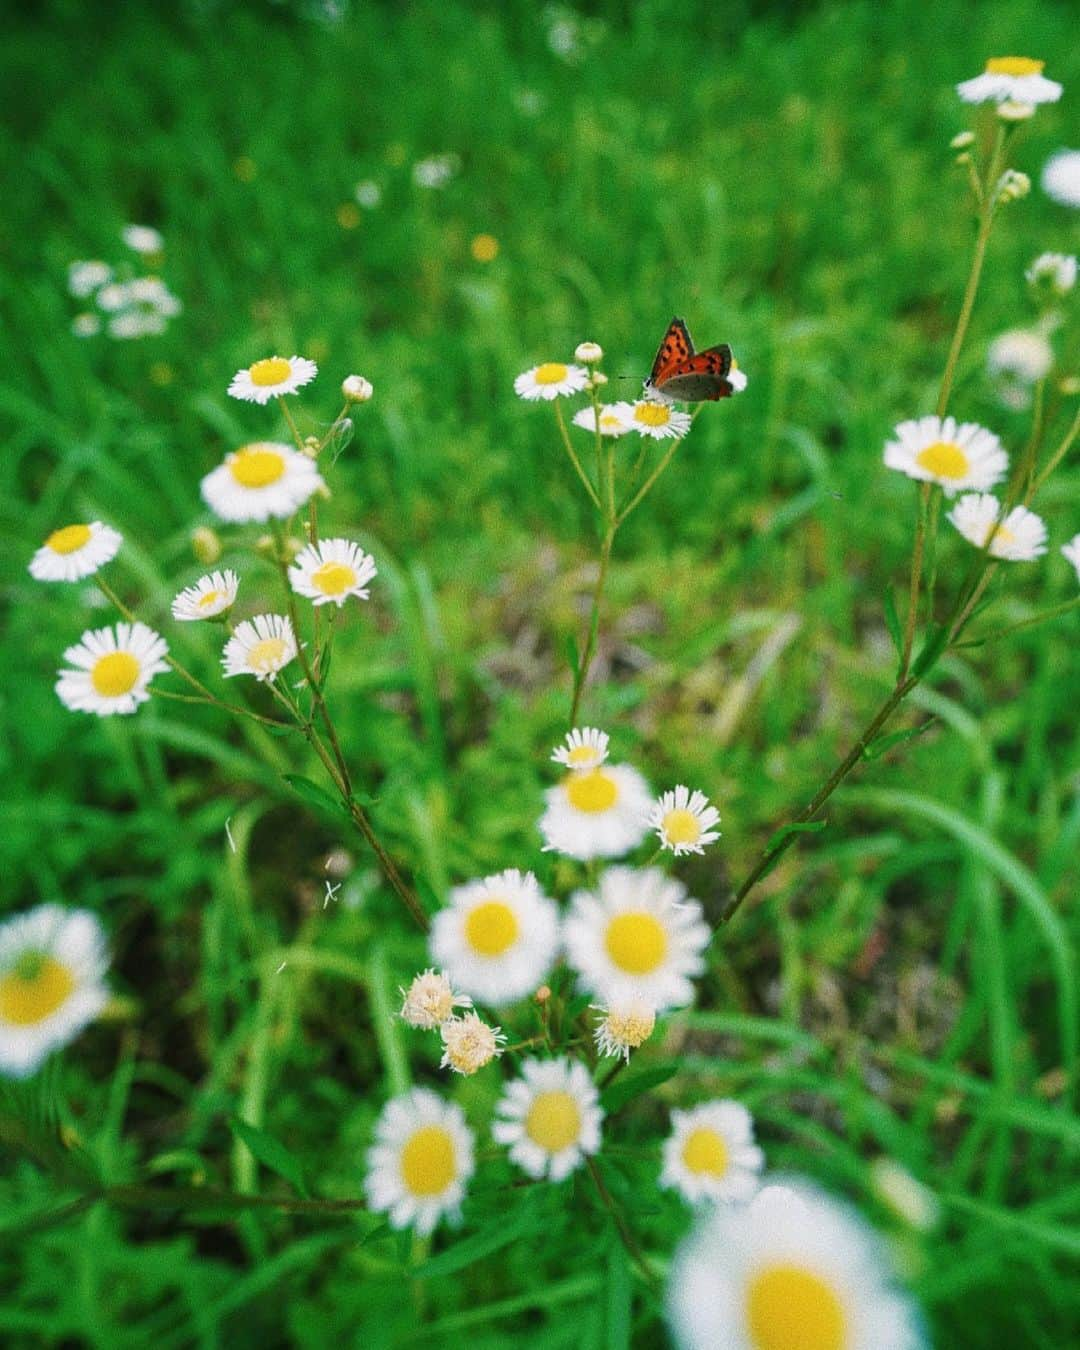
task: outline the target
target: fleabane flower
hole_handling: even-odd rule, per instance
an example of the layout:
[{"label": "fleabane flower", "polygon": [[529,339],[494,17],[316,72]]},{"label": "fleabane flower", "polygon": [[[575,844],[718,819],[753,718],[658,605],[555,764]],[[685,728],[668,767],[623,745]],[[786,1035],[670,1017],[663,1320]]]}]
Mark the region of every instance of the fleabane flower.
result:
[{"label": "fleabane flower", "polygon": [[153,255],[161,252],[164,246],[164,241],[160,232],[152,227],[136,224],[128,224],[122,232],[123,242],[133,251],[141,255]]},{"label": "fleabane flower", "polygon": [[1007,471],[1008,457],[996,435],[975,423],[958,424],[952,417],[940,418],[930,415],[898,423],[894,433],[897,439],[887,443],[884,452],[884,465],[917,480],[938,483],[948,497],[964,489],[985,490],[1000,481]]},{"label": "fleabane flower", "polygon": [[189,622],[212,618],[227,612],[236,600],[240,578],[234,571],[227,569],[202,576],[194,585],[185,588],[178,593],[172,602],[171,611],[173,618],[179,621]]},{"label": "fleabane flower", "polygon": [[85,632],[79,642],[65,651],[64,658],[73,668],[61,668],[55,688],[57,695],[69,709],[105,716],[116,714],[130,715],[149,697],[148,686],[154,675],[167,669],[167,644],[161,636],[141,622],[120,622],[114,626]]},{"label": "fleabane flower", "polygon": [[101,260],[79,260],[70,264],[68,270],[68,288],[71,295],[80,299],[85,299],[110,282],[113,274],[112,268]]},{"label": "fleabane flower", "polygon": [[1072,149],[1059,149],[1047,160],[1043,168],[1040,180],[1041,187],[1044,193],[1059,204],[1074,208],[1080,208],[1080,150]]},{"label": "fleabane flower", "polygon": [[1046,289],[1059,299],[1071,291],[1076,284],[1078,269],[1078,261],[1076,256],[1059,253],[1045,252],[1035,258],[1025,272],[1025,277],[1031,286],[1038,290]]},{"label": "fleabane flower", "polygon": [[677,856],[690,852],[701,854],[706,846],[720,837],[719,832],[712,829],[720,820],[719,812],[710,805],[704,793],[696,790],[692,793],[685,786],[679,785],[673,791],[665,792],[653,806],[649,816],[649,826],[656,831],[663,849],[669,849]]},{"label": "fleabane flower", "polygon": [[534,992],[550,970],[558,948],[558,915],[554,903],[542,893],[534,875],[512,869],[451,889],[447,905],[434,916],[429,941],[431,959],[445,970],[455,986],[485,1003],[501,1006]]},{"label": "fleabane flower", "polygon": [[473,1074],[502,1053],[505,1046],[506,1037],[499,1026],[491,1027],[474,1013],[468,1013],[463,1016],[451,1018],[442,1024],[440,1034],[445,1048],[439,1067],[450,1067],[453,1071],[466,1076]]},{"label": "fleabane flower", "polygon": [[33,1074],[52,1051],[70,1042],[102,1010],[109,996],[103,980],[107,966],[106,945],[101,926],[93,914],[48,903],[0,923],[0,1075],[23,1077]]},{"label": "fleabane flower", "polygon": [[639,999],[609,1008],[597,1008],[604,1014],[594,1031],[594,1039],[599,1053],[606,1056],[621,1056],[628,1062],[631,1050],[639,1048],[652,1034],[656,1023],[656,1014],[653,1008]]},{"label": "fleabane flower", "polygon": [[649,789],[643,777],[632,766],[603,764],[586,771],[572,769],[560,783],[545,792],[546,808],[539,822],[545,851],[556,851],[583,861],[599,857],[618,857],[637,846],[649,831],[647,816],[651,803]]},{"label": "fleabane flower", "polygon": [[1062,85],[1045,77],[1042,73],[1045,65],[1044,61],[1026,57],[1008,56],[988,59],[983,74],[956,85],[956,90],[962,100],[969,103],[995,102],[1034,105],[1056,102],[1063,92]]},{"label": "fleabane flower", "polygon": [[1054,353],[1046,334],[1038,329],[1011,329],[997,336],[990,344],[987,351],[987,369],[995,383],[999,397],[1005,406],[1018,410],[1026,409],[1033,401],[1033,387],[1050,373],[1054,364]]},{"label": "fleabane flower", "polygon": [[316,362],[297,356],[286,358],[277,355],[254,362],[251,366],[238,371],[229,385],[227,392],[231,397],[264,405],[272,398],[290,394],[314,380],[318,372]]},{"label": "fleabane flower", "polygon": [[35,553],[29,565],[29,572],[36,580],[54,582],[74,582],[93,574],[116,555],[122,543],[122,536],[114,529],[96,520],[88,524],[81,523],[68,525],[53,531]]},{"label": "fleabane flower", "polygon": [[688,898],[685,886],[655,868],[637,869],[617,865],[603,872],[596,892],[577,891],[564,921],[563,936],[567,962],[577,974],[579,987],[610,1008],[640,1002],[658,1012],[692,1003],[694,993],[691,979],[704,971],[703,953],[711,935],[698,901]]},{"label": "fleabane flower", "polygon": [[583,771],[597,768],[607,759],[609,739],[607,734],[595,728],[573,728],[567,735],[563,745],[556,747],[551,756],[552,760],[572,770]]},{"label": "fleabane flower", "polygon": [[285,444],[273,442],[255,442],[244,446],[227,456],[221,465],[203,478],[200,491],[203,499],[213,512],[224,520],[238,523],[288,518],[316,492],[325,486],[313,460]]},{"label": "fleabane flower", "polygon": [[1077,534],[1069,541],[1061,547],[1061,553],[1074,568],[1076,570],[1078,582],[1080,582],[1080,534]]},{"label": "fleabane flower", "polygon": [[[634,429],[632,418],[632,405],[625,402],[612,403],[599,406],[599,426],[601,436],[620,437],[627,434]],[[577,410],[572,419],[573,424],[595,435],[596,425],[595,410],[590,406]]]},{"label": "fleabane flower", "polygon": [[982,549],[990,538],[988,554],[996,559],[1014,561],[1031,561],[1046,552],[1047,529],[1041,518],[1024,506],[1018,505],[999,521],[1001,505],[993,495],[972,493],[961,497],[947,517],[961,535],[976,547]]},{"label": "fleabane flower", "polygon": [[367,1155],[367,1172],[364,1185],[369,1206],[376,1212],[386,1212],[391,1226],[398,1230],[412,1225],[421,1236],[429,1234],[444,1215],[456,1220],[467,1184],[474,1170],[474,1139],[460,1107],[421,1087],[388,1101],[375,1126],[375,1141]]},{"label": "fleabane flower", "polygon": [[883,1244],[855,1213],[802,1181],[765,1187],[747,1204],[705,1208],[696,1227],[675,1255],[667,1290],[668,1315],[678,1350],[920,1350],[925,1344],[916,1312],[907,1299],[893,1289]]},{"label": "fleabane flower", "polygon": [[296,593],[309,599],[316,605],[334,603],[340,608],[350,596],[368,600],[370,593],[366,585],[377,573],[374,559],[355,543],[342,537],[311,543],[299,553],[288,572],[290,585]]},{"label": "fleabane flower", "polygon": [[586,389],[588,381],[588,372],[584,367],[556,362],[546,362],[525,371],[514,379],[514,391],[520,397],[527,400],[552,400],[558,397],[571,395]]},{"label": "fleabane flower", "polygon": [[454,1017],[456,1008],[471,1008],[472,1000],[466,995],[457,993],[445,974],[430,968],[415,976],[407,991],[400,990],[403,1000],[400,1016],[411,1026],[427,1030],[437,1029],[445,1022]]},{"label": "fleabane flower", "polygon": [[261,682],[271,679],[298,655],[296,638],[290,621],[286,616],[275,614],[262,614],[240,623],[224,647],[222,661],[225,678],[241,675],[252,675]]},{"label": "fleabane flower", "polygon": [[674,409],[669,401],[650,398],[640,400],[630,406],[629,416],[632,429],[645,437],[660,439],[684,437],[691,427],[692,418],[690,414]]},{"label": "fleabane flower", "polygon": [[684,1111],[672,1111],[672,1131],[664,1145],[660,1185],[680,1192],[689,1203],[712,1202],[742,1202],[750,1199],[758,1189],[758,1180],[765,1161],[762,1151],[754,1143],[753,1122],[749,1111],[740,1103],[730,1100],[713,1100]]},{"label": "fleabane flower", "polygon": [[521,1066],[521,1077],[509,1083],[496,1108],[496,1119],[491,1127],[493,1140],[508,1147],[511,1160],[531,1177],[561,1181],[578,1167],[586,1157],[599,1150],[603,1115],[596,1086],[581,1062],[564,1057],[547,1060],[526,1059]]}]

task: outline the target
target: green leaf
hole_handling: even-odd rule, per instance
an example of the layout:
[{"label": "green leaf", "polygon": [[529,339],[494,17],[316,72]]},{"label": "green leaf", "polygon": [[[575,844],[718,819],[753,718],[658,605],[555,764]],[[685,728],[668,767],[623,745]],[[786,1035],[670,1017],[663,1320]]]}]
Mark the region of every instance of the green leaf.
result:
[{"label": "green leaf", "polygon": [[321,787],[304,776],[290,773],[281,776],[308,805],[336,816],[344,809],[340,800]]},{"label": "green leaf", "polygon": [[448,1275],[489,1256],[528,1234],[541,1232],[545,1220],[535,1204],[522,1205],[512,1219],[505,1221],[493,1221],[471,1237],[455,1242],[452,1246],[421,1264],[411,1271],[413,1277],[422,1279]]},{"label": "green leaf", "polygon": [[877,737],[866,746],[863,751],[863,758],[869,760],[876,759],[893,747],[915,739],[926,733],[938,720],[934,717],[929,717],[920,725],[904,730]]},{"label": "green leaf", "polygon": [[936,624],[931,626],[923,646],[912,667],[912,675],[921,676],[931,669],[943,653],[947,644],[950,630],[948,625]]},{"label": "green leaf", "polygon": [[792,823],[779,828],[769,839],[765,847],[765,852],[770,853],[791,835],[820,833],[827,827],[827,820],[821,819],[810,821]]},{"label": "green leaf", "polygon": [[667,1081],[680,1069],[678,1063],[668,1063],[633,1073],[617,1080],[601,1093],[601,1102],[606,1113],[612,1114],[620,1110],[632,1100]]},{"label": "green leaf", "polygon": [[308,1198],[308,1192],[299,1162],[282,1143],[265,1132],[236,1117],[230,1117],[228,1121],[229,1127],[258,1161],[290,1184],[302,1198]]},{"label": "green leaf", "polygon": [[902,654],[903,645],[902,632],[893,591],[891,586],[886,589],[883,597],[884,617],[898,657]]}]

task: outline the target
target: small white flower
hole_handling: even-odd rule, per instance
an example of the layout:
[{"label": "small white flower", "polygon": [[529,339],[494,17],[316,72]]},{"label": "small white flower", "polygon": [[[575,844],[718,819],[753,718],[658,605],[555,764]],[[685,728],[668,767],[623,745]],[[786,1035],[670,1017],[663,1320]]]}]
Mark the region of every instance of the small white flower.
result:
[{"label": "small white flower", "polygon": [[103,980],[107,965],[106,944],[100,924],[93,914],[48,903],[0,923],[0,1075],[23,1077],[33,1074],[52,1051],[70,1042],[102,1010],[109,996]]},{"label": "small white flower", "polygon": [[705,794],[699,791],[692,792],[680,784],[673,791],[665,792],[653,806],[649,818],[649,825],[658,833],[662,848],[669,849],[677,856],[690,852],[702,854],[706,845],[721,837],[712,827],[720,821],[719,811],[710,805]]},{"label": "small white flower", "polygon": [[32,577],[40,581],[74,582],[91,575],[117,555],[122,543],[122,537],[118,531],[96,521],[88,524],[72,524],[53,531],[33,556],[28,569]]},{"label": "small white flower", "polygon": [[128,309],[112,316],[107,322],[106,329],[109,336],[117,340],[134,340],[149,336],[156,336],[165,331],[166,325],[164,319],[159,314],[148,314],[135,309]]},{"label": "small white flower", "polygon": [[[632,405],[624,402],[599,406],[599,423],[601,436],[620,437],[634,430]],[[595,435],[596,421],[594,408],[589,406],[580,409],[573,416],[572,423]]]},{"label": "small white flower", "polygon": [[1027,280],[1034,288],[1046,288],[1059,298],[1064,296],[1072,290],[1077,280],[1078,263],[1077,256],[1051,252],[1044,252],[1035,258],[1024,274]]},{"label": "small white flower", "polygon": [[731,386],[734,394],[744,391],[748,384],[748,378],[744,371],[739,367],[737,362],[733,358],[727,377],[727,381]]},{"label": "small white flower", "polygon": [[447,905],[433,917],[428,949],[434,962],[446,970],[453,983],[477,999],[495,1006],[508,1004],[535,991],[549,972],[558,948],[558,915],[555,905],[541,891],[534,875],[512,869],[451,889]]},{"label": "small white flower", "polygon": [[354,196],[357,203],[365,209],[372,210],[378,207],[382,198],[382,193],[378,183],[372,180],[363,180],[355,185]]},{"label": "small white flower", "polygon": [[150,254],[156,254],[162,251],[164,244],[163,236],[153,227],[134,224],[129,224],[122,232],[123,242],[133,251],[141,255]]},{"label": "small white flower", "polygon": [[567,396],[583,391],[587,386],[589,376],[585,367],[555,362],[547,362],[531,368],[516,377],[514,381],[514,391],[520,397],[527,400],[552,400],[561,396]]},{"label": "small white flower", "polygon": [[375,1126],[375,1143],[367,1153],[366,1196],[372,1210],[387,1213],[391,1227],[399,1229],[412,1225],[421,1236],[429,1234],[444,1215],[456,1222],[467,1184],[474,1171],[474,1139],[460,1107],[421,1087],[388,1101]]},{"label": "small white flower", "polygon": [[764,1187],[748,1204],[704,1208],[696,1227],[675,1255],[667,1290],[668,1314],[679,1350],[872,1350],[920,1350],[925,1344],[915,1309],[892,1286],[884,1245],[854,1212],[801,1181]]},{"label": "small white flower", "polygon": [[315,492],[325,486],[313,460],[285,444],[272,442],[254,442],[228,455],[221,465],[203,478],[200,489],[204,501],[217,516],[231,522],[265,521],[270,518],[286,519],[306,503]]},{"label": "small white flower", "polygon": [[74,335],[80,338],[89,338],[98,335],[101,330],[101,321],[99,316],[91,312],[85,312],[77,315],[72,319],[71,330]]},{"label": "small white flower", "polygon": [[588,340],[577,345],[574,354],[575,360],[587,365],[598,363],[603,357],[603,350],[599,344]]},{"label": "small white flower", "polygon": [[502,1054],[507,1039],[499,1026],[491,1027],[474,1013],[468,1013],[461,1017],[454,1017],[443,1023],[440,1034],[445,1048],[439,1067],[450,1067],[453,1071],[466,1076],[474,1074],[492,1060]]},{"label": "small white flower", "polygon": [[893,1159],[883,1156],[872,1161],[870,1171],[872,1188],[877,1198],[909,1227],[921,1232],[928,1232],[936,1227],[941,1217],[941,1205],[936,1195],[919,1181],[905,1168]]},{"label": "small white flower", "polygon": [[1069,207],[1080,208],[1080,150],[1070,149],[1062,149],[1055,152],[1047,161],[1043,168],[1040,182],[1044,193],[1058,203]]},{"label": "small white flower", "polygon": [[173,600],[171,610],[174,619],[187,622],[212,618],[228,611],[235,601],[239,584],[239,577],[232,569],[203,576],[192,586],[183,589]]},{"label": "small white flower", "polygon": [[316,606],[332,602],[340,608],[350,596],[368,600],[370,593],[366,585],[377,573],[374,559],[353,542],[341,537],[310,544],[301,551],[288,571],[289,582],[294,592],[311,600]]},{"label": "small white flower", "polygon": [[368,401],[373,397],[373,386],[365,377],[354,374],[345,378],[341,387],[343,396],[348,403],[360,403]]},{"label": "small white flower", "polygon": [[659,1012],[691,1003],[694,995],[691,978],[702,973],[705,964],[703,954],[711,936],[698,901],[688,898],[685,886],[655,868],[637,869],[615,865],[602,873],[597,892],[576,891],[563,930],[567,963],[578,973],[578,986],[601,1000],[606,1007],[618,1007],[638,1001]]},{"label": "small white flower", "polygon": [[659,1183],[663,1187],[678,1190],[689,1203],[712,1202],[745,1202],[756,1193],[765,1160],[763,1153],[754,1143],[753,1122],[749,1111],[739,1103],[731,1100],[713,1100],[684,1111],[672,1111],[672,1131],[663,1148],[663,1165]]},{"label": "small white flower", "polygon": [[1053,365],[1054,358],[1052,349],[1044,334],[1035,330],[1013,329],[1000,334],[990,345],[987,355],[987,364],[991,375],[1008,375],[1030,386],[1047,376]]},{"label": "small white flower", "polygon": [[496,1108],[497,1118],[491,1127],[494,1141],[509,1147],[510,1159],[531,1177],[560,1181],[578,1167],[586,1156],[598,1152],[603,1114],[595,1085],[581,1062],[562,1057],[548,1060],[528,1059],[521,1064],[521,1077],[509,1083]]},{"label": "small white flower", "polygon": [[98,306],[104,313],[113,313],[122,310],[130,301],[130,294],[128,286],[120,283],[113,282],[107,284],[98,291],[95,299]]},{"label": "small white flower", "polygon": [[443,188],[454,178],[461,168],[460,156],[450,152],[428,157],[418,161],[413,165],[412,174],[413,181],[416,186],[431,190],[438,190]]},{"label": "small white flower", "polygon": [[471,1008],[472,1000],[466,995],[458,994],[445,974],[430,968],[414,977],[408,990],[399,990],[404,1000],[400,1015],[409,1025],[420,1029],[433,1030],[454,1017],[455,1007]]},{"label": "small white flower", "polygon": [[636,847],[649,832],[647,816],[652,803],[648,787],[643,777],[631,766],[606,764],[586,771],[571,770],[561,783],[545,791],[546,808],[537,826],[544,838],[544,850],[559,852],[583,861],[600,857],[618,857]]},{"label": "small white flower", "polygon": [[1080,534],[1077,534],[1067,543],[1061,547],[1061,553],[1066,559],[1076,570],[1078,582],[1080,582]]},{"label": "small white flower", "polygon": [[957,92],[963,101],[971,103],[995,102],[999,103],[1040,104],[1058,101],[1062,93],[1062,85],[1043,76],[1045,62],[1025,57],[999,57],[988,60],[983,74],[956,85]]},{"label": "small white flower", "polygon": [[317,376],[317,364],[311,360],[295,355],[289,359],[277,356],[262,359],[237,372],[228,388],[227,393],[235,398],[264,405],[272,398],[290,394],[311,382]]},{"label": "small white flower", "polygon": [[1007,471],[1008,457],[996,435],[974,423],[957,424],[952,417],[941,419],[933,415],[902,422],[896,426],[894,434],[898,439],[887,443],[884,452],[884,465],[915,479],[939,484],[948,497],[963,489],[985,490],[1000,481]]},{"label": "small white flower", "polygon": [[1023,506],[1015,506],[999,524],[1000,503],[993,495],[972,493],[961,497],[947,518],[964,537],[977,548],[983,549],[992,535],[988,551],[993,558],[1014,561],[1030,561],[1046,552],[1047,530],[1041,518]]},{"label": "small white flower", "polygon": [[253,675],[261,682],[271,679],[297,656],[298,650],[295,636],[289,618],[276,614],[262,614],[240,623],[224,647],[222,661],[225,678],[241,675]]},{"label": "small white flower", "polygon": [[552,752],[551,759],[569,769],[580,771],[585,771],[597,768],[607,759],[609,739],[607,734],[595,728],[573,728],[567,735],[564,744],[559,746]]},{"label": "small white flower", "polygon": [[68,290],[74,298],[85,299],[110,282],[113,274],[112,268],[101,260],[81,260],[71,263],[68,270]]},{"label": "small white flower", "polygon": [[680,438],[686,435],[690,428],[692,419],[690,414],[675,410],[667,400],[649,398],[641,400],[631,405],[630,411],[631,428],[643,436],[657,439]]},{"label": "small white flower", "polygon": [[56,685],[57,695],[68,708],[98,715],[131,714],[149,697],[148,686],[154,675],[167,669],[167,644],[156,632],[140,622],[121,622],[112,627],[84,632],[79,643],[65,650],[64,659],[76,668],[61,668]]},{"label": "small white flower", "polygon": [[608,1009],[598,1008],[604,1014],[594,1031],[594,1039],[599,1053],[605,1056],[623,1056],[628,1062],[631,1050],[639,1048],[651,1035],[655,1028],[656,1014],[653,1008],[640,1000],[635,1000]]}]

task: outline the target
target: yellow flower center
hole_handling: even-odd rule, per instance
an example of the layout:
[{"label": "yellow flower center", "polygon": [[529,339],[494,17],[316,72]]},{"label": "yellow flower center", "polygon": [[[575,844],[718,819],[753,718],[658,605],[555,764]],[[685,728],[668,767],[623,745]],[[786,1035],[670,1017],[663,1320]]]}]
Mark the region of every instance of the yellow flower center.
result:
[{"label": "yellow flower center", "polygon": [[59,529],[50,534],[46,541],[46,546],[56,554],[67,555],[80,549],[88,543],[92,534],[90,527],[84,524],[73,524]]},{"label": "yellow flower center", "polygon": [[986,73],[1013,76],[1040,75],[1045,65],[1045,61],[1024,57],[1009,56],[989,59],[986,64]]},{"label": "yellow flower center", "polygon": [[427,1125],[415,1131],[402,1150],[400,1156],[400,1172],[404,1184],[413,1195],[431,1196],[443,1193],[456,1177],[456,1163],[453,1139],[444,1127],[437,1125]]},{"label": "yellow flower center", "polygon": [[606,1029],[610,1038],[621,1045],[637,1048],[651,1035],[655,1027],[656,1015],[650,1008],[639,1006],[626,1011],[609,1012],[606,1019]]},{"label": "yellow flower center", "polygon": [[580,767],[591,766],[597,757],[597,750],[591,745],[583,744],[571,748],[567,755],[567,765]]},{"label": "yellow flower center", "polygon": [[352,568],[340,562],[325,562],[311,574],[311,580],[314,586],[325,594],[331,596],[338,596],[343,594],[356,584],[356,574]]},{"label": "yellow flower center", "polygon": [[471,247],[472,256],[476,261],[486,263],[494,260],[499,251],[499,244],[497,239],[489,234],[479,234],[472,240]]},{"label": "yellow flower center", "polygon": [[472,949],[482,956],[491,957],[502,955],[518,938],[519,926],[515,914],[505,901],[490,900],[475,907],[469,914],[465,923],[465,936]]},{"label": "yellow flower center", "polygon": [[799,1266],[778,1264],[763,1268],[750,1281],[747,1290],[747,1317],[751,1340],[755,1350],[843,1350],[848,1344],[847,1326],[843,1307],[834,1289],[819,1276]]},{"label": "yellow flower center", "polygon": [[695,1174],[706,1174],[719,1179],[727,1172],[729,1163],[728,1149],[722,1137],[712,1128],[700,1127],[691,1131],[684,1144],[682,1154],[683,1163],[689,1171]]},{"label": "yellow flower center", "polygon": [[531,1105],[525,1121],[526,1132],[531,1140],[541,1148],[551,1153],[557,1153],[574,1144],[579,1139],[581,1128],[581,1114],[575,1098],[568,1092],[557,1090],[539,1094]]},{"label": "yellow flower center", "polygon": [[650,973],[662,963],[667,951],[667,935],[662,925],[654,916],[646,912],[630,912],[617,915],[608,924],[605,937],[606,949],[614,964],[627,973],[638,975]]},{"label": "yellow flower center", "polygon": [[22,1026],[34,1025],[45,1020],[65,1003],[75,988],[75,980],[68,968],[50,956],[39,953],[25,953],[11,970],[0,977],[0,1022]]},{"label": "yellow flower center", "polygon": [[197,599],[196,604],[197,608],[203,609],[208,608],[216,604],[221,600],[226,598],[226,593],[218,590],[211,590],[206,592]]},{"label": "yellow flower center", "polygon": [[565,364],[548,362],[541,365],[536,369],[534,377],[536,384],[547,385],[560,383],[567,378],[568,368]]},{"label": "yellow flower center", "polygon": [[622,424],[620,417],[615,414],[609,413],[600,415],[600,426],[602,430],[617,430],[621,428]]},{"label": "yellow flower center", "polygon": [[636,405],[634,412],[634,419],[646,426],[657,427],[667,425],[670,420],[670,411],[666,405],[652,401],[647,401]]},{"label": "yellow flower center", "polygon": [[287,380],[291,373],[291,364],[287,359],[279,357],[272,357],[255,362],[249,369],[249,375],[254,385],[262,387],[277,385]]},{"label": "yellow flower center", "polygon": [[138,680],[140,672],[140,664],[137,658],[128,651],[115,651],[101,657],[96,661],[90,673],[91,684],[99,695],[106,698],[116,698],[129,693]]},{"label": "yellow flower center", "polygon": [[938,477],[954,480],[964,477],[969,473],[970,467],[967,455],[956,444],[945,442],[935,442],[918,453],[915,462],[922,468]]},{"label": "yellow flower center", "polygon": [[252,645],[248,653],[248,663],[251,669],[259,673],[276,671],[284,663],[287,651],[287,643],[281,637],[269,637],[261,640]]},{"label": "yellow flower center", "polygon": [[563,786],[571,806],[576,810],[587,813],[600,813],[611,809],[616,803],[618,796],[617,783],[610,777],[598,768],[588,772],[576,773],[569,777]]},{"label": "yellow flower center", "polygon": [[697,843],[702,831],[697,817],[687,808],[677,808],[668,812],[663,818],[662,827],[667,840],[673,845]]},{"label": "yellow flower center", "polygon": [[1002,523],[988,526],[984,539],[983,547],[986,547],[986,538],[992,534],[992,539],[990,545],[991,549],[1008,546],[1016,542],[1016,537],[1013,531],[1009,529]]},{"label": "yellow flower center", "polygon": [[275,482],[285,473],[285,461],[283,456],[277,451],[265,446],[256,444],[244,447],[236,452],[230,457],[229,468],[236,482],[243,487],[255,489],[263,487]]}]

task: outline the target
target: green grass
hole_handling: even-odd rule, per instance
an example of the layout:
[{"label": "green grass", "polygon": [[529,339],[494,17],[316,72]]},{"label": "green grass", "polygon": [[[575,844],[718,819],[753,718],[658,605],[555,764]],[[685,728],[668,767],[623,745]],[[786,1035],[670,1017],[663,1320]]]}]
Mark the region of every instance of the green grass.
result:
[{"label": "green grass", "polygon": [[[1026,128],[1017,163],[1035,176],[1050,149],[1075,142],[1080,63],[1067,3],[915,4],[591,6],[603,25],[580,66],[551,55],[540,6],[423,3],[360,7],[338,26],[278,4],[114,11],[53,2],[6,34],[0,287],[7,351],[0,375],[0,514],[6,608],[0,750],[4,910],[54,899],[98,911],[112,939],[118,1009],[6,1105],[41,1139],[77,1140],[106,1184],[222,1185],[269,1197],[290,1190],[229,1128],[237,1115],[287,1147],[312,1195],[356,1196],[372,1123],[386,1096],[410,1081],[440,1082],[430,1042],[393,1020],[393,999],[425,957],[354,839],[283,784],[281,772],[318,773],[286,743],[204,712],[153,702],[132,723],[69,716],[51,691],[60,654],[91,621],[80,591],[34,585],[24,563],[53,524],[82,516],[109,519],[127,540],[109,575],[149,622],[163,623],[173,591],[199,574],[189,548],[200,479],[232,445],[275,426],[274,415],[224,398],[232,371],[270,349],[315,356],[323,375],[298,405],[305,431],[335,414],[337,379],[357,369],[377,388],[334,468],[326,518],[376,553],[381,571],[370,608],[339,642],[331,686],[347,755],[381,830],[432,906],[451,884],[505,866],[531,867],[564,894],[571,868],[539,852],[534,820],[570,695],[564,640],[581,629],[595,540],[548,415],[513,398],[512,376],[590,336],[606,347],[609,371],[640,378],[673,311],[703,344],[728,339],[751,380],[745,395],[704,411],[667,477],[618,538],[596,684],[584,710],[656,784],[702,784],[722,809],[720,850],[680,872],[714,915],[775,828],[805,802],[892,683],[881,597],[905,578],[915,510],[910,485],[880,468],[881,443],[897,419],[930,410],[967,272],[973,229],[948,141],[966,122],[951,88],[997,50],[1045,55],[1067,94]],[[1060,1077],[1076,1059],[1077,670],[1075,616],[943,662],[898,725],[933,712],[929,734],[864,766],[828,807],[828,829],[792,850],[723,937],[697,1002],[641,1059],[678,1072],[617,1117],[604,1175],[647,1251],[666,1257],[689,1219],[654,1183],[668,1106],[731,1093],[753,1109],[771,1168],[802,1171],[851,1198],[890,1234],[939,1347],[1063,1346],[1076,1322],[1077,1128]],[[424,1345],[608,1347],[663,1344],[662,1320],[585,1183],[512,1191],[504,1158],[480,1166],[459,1238],[441,1229],[428,1252],[360,1217],[94,1208],[13,1236],[80,1193],[52,1153],[14,1161],[0,1182],[0,1338],[12,1346]],[[1027,317],[1021,271],[1040,250],[1077,250],[1077,220],[1035,192],[997,225],[952,410],[1023,446],[1028,421],[1000,407],[983,373],[986,340]],[[167,237],[166,280],[186,306],[165,337],[127,345],[71,337],[65,269],[74,257],[119,257],[118,231],[127,220],[153,222]],[[1013,622],[1076,593],[1056,546],[1077,531],[1075,456],[1044,493],[1053,551],[1044,564],[1013,569],[998,612]],[[891,1155],[941,1198],[941,1227],[916,1239],[873,1199],[869,1161]],[[461,156],[462,173],[439,193],[412,186],[411,163],[444,150]],[[355,853],[341,903],[322,909],[324,859],[340,845]],[[216,639],[168,626],[177,656],[212,676]],[[472,1121],[489,1118],[498,1078],[488,1073],[454,1086]],[[344,229],[337,212],[364,178],[381,183],[383,204]],[[247,602],[271,594],[272,569],[243,560]],[[938,572],[946,594],[967,561],[950,539]],[[468,242],[482,231],[500,240],[493,263],[473,262]],[[1076,320],[1059,340],[1076,361]]]}]

